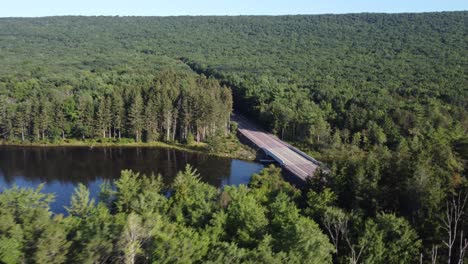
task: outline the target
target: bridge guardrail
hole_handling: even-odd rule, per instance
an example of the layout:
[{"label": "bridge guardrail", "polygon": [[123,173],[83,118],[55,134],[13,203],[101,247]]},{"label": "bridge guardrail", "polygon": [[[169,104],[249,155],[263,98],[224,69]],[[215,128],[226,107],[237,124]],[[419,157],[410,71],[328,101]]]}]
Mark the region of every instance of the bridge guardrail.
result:
[{"label": "bridge guardrail", "polygon": [[274,154],[270,151],[264,148],[261,149],[268,155],[278,162],[280,163],[280,165],[286,166],[286,163],[282,160],[284,159],[279,158],[278,156]]}]

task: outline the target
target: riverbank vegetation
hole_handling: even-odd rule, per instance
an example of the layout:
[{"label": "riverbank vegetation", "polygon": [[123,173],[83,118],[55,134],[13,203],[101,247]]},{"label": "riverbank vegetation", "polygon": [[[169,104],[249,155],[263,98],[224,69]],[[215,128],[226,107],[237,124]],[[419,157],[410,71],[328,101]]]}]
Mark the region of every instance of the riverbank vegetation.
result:
[{"label": "riverbank vegetation", "polygon": [[233,158],[252,161],[256,158],[255,150],[246,145],[242,144],[237,137],[235,133],[231,133],[227,136],[223,137],[219,136],[210,138],[207,142],[184,142],[186,143],[156,141],[148,142],[137,142],[132,138],[118,138],[79,139],[54,139],[34,141],[22,141],[18,139],[11,141],[6,141],[0,142],[0,146],[34,147],[86,147],[90,148],[99,147],[129,147],[160,148],[173,149],[181,151],[207,154],[220,157]]},{"label": "riverbank vegetation", "polygon": [[[120,179],[111,184],[106,182],[102,185],[99,202],[90,198],[89,190],[82,184],[77,187],[67,210],[69,216],[53,215],[49,210],[49,204],[53,199],[53,194],[42,194],[39,189],[9,189],[0,194],[0,260],[4,263],[182,263],[331,263],[334,248],[320,227],[310,216],[328,208],[322,203],[313,203],[314,193],[306,192],[302,193],[283,180],[279,169],[271,167],[254,176],[248,186],[242,185],[238,187],[227,186],[219,190],[201,181],[196,171],[189,166],[179,173],[171,186],[164,186],[160,176],[145,176],[129,171],[123,171]],[[392,214],[380,214],[374,219],[361,224],[364,228],[355,234],[347,233],[347,239],[352,240],[356,247],[361,247],[369,241],[375,242],[372,246],[367,246],[362,255],[363,259],[376,261],[394,259],[408,263],[417,259],[420,241],[407,221]],[[310,203],[300,205],[306,196]],[[396,231],[402,238],[393,236]]]},{"label": "riverbank vegetation", "polygon": [[[231,107],[255,120],[282,138],[310,152],[328,164],[330,171],[323,181],[311,182],[309,195],[297,206],[302,209],[307,204],[323,204],[325,208],[303,211],[325,230],[336,251],[332,257],[336,263],[378,262],[399,263],[398,251],[412,245],[402,262],[417,262],[416,252],[422,254],[423,262],[455,260],[462,254],[468,222],[457,222],[457,234],[453,233],[455,224],[447,219],[447,212],[454,212],[454,203],[458,209],[467,189],[467,135],[468,131],[465,22],[468,15],[467,11],[417,14],[364,14],[264,17],[180,17],[176,18],[138,17],[55,17],[28,19],[8,18],[0,19],[0,45],[2,64],[0,71],[0,136],[4,139],[81,138],[132,137],[139,141],[155,140],[187,142],[194,141],[219,142],[227,134]],[[405,243],[389,245],[380,241],[394,237],[409,238]],[[381,252],[368,258],[371,249]],[[259,247],[252,251],[259,252],[269,247]],[[368,228],[367,236],[359,236]],[[229,229],[228,234],[238,234]],[[377,241],[371,245],[365,241]]]}]

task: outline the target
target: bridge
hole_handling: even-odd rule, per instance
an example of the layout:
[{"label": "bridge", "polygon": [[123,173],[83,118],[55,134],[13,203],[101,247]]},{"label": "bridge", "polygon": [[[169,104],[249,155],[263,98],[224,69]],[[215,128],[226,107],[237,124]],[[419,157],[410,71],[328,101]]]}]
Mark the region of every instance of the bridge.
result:
[{"label": "bridge", "polygon": [[274,135],[260,129],[244,117],[237,114],[232,116],[232,120],[238,123],[238,132],[253,144],[264,151],[266,155],[273,159],[286,170],[304,182],[308,177],[312,177],[317,169],[321,166],[321,163],[300,150],[281,140]]}]

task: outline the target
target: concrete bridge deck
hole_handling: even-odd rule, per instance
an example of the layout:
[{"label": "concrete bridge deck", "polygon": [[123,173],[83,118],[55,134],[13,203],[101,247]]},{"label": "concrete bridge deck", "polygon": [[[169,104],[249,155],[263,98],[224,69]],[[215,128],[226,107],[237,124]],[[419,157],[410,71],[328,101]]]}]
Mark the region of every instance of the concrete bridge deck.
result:
[{"label": "concrete bridge deck", "polygon": [[315,171],[320,167],[320,163],[306,154],[279,139],[274,135],[260,129],[244,117],[236,114],[237,115],[233,115],[232,120],[238,123],[238,132],[259,148],[263,150],[266,154],[277,162],[285,169],[300,179],[304,181],[309,177],[313,176]]}]

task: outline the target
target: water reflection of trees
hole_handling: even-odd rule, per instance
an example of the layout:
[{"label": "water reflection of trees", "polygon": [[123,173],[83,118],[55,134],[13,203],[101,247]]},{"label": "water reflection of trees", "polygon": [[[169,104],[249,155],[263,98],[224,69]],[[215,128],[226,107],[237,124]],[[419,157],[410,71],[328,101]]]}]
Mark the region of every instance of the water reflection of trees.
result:
[{"label": "water reflection of trees", "polygon": [[81,182],[86,184],[101,179],[114,179],[118,177],[122,169],[129,169],[146,174],[161,174],[166,183],[171,183],[177,172],[184,168],[186,164],[191,164],[200,171],[203,180],[216,186],[220,185],[222,181],[230,176],[231,166],[231,160],[200,154],[190,153],[167,149],[145,148],[107,148],[69,147],[65,148],[61,147],[0,147],[0,173],[4,175],[4,180],[8,183],[14,182],[14,178],[20,176],[32,181],[48,182],[56,180],[65,183],[76,183]]}]

